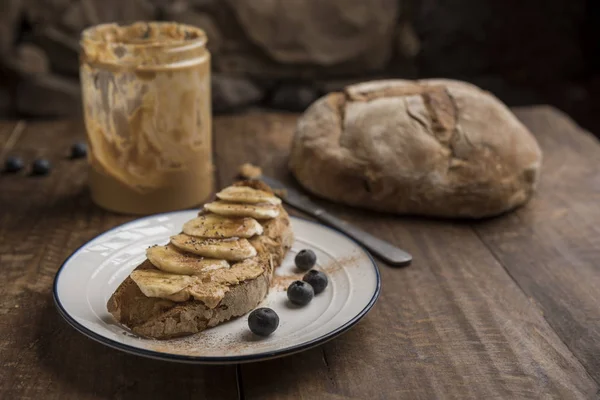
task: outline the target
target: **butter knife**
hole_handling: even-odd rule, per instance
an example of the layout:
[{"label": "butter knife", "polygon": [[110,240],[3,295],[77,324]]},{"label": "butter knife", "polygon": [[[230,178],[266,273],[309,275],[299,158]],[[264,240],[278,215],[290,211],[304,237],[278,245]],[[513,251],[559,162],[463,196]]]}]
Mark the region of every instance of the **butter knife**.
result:
[{"label": "butter knife", "polygon": [[352,225],[345,221],[334,216],[326,211],[310,200],[307,196],[292,188],[285,186],[281,181],[263,175],[258,178],[262,180],[272,188],[285,191],[285,195],[281,197],[284,202],[306,213],[351,237],[379,257],[388,263],[395,266],[402,266],[409,265],[412,260],[412,256],[407,252]]}]

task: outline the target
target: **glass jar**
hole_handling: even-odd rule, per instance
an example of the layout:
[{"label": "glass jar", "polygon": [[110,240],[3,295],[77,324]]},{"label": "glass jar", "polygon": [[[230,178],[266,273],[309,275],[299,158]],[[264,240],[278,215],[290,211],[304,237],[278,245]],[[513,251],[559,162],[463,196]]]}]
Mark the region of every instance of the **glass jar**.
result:
[{"label": "glass jar", "polygon": [[104,208],[123,213],[146,214],[194,207],[206,200],[213,190],[210,76],[210,55],[206,48],[206,36],[201,29],[181,24],[154,22],[140,22],[129,25],[105,24],[89,28],[82,33],[80,69],[85,121],[89,146],[90,186],[93,202]]}]

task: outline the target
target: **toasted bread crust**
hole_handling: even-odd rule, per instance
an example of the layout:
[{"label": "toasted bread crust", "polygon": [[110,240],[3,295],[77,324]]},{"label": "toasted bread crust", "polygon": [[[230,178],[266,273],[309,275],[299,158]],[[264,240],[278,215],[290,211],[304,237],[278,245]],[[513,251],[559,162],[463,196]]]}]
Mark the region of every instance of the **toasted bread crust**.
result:
[{"label": "toasted bread crust", "polygon": [[[254,237],[250,241],[257,251],[257,258],[264,270],[263,274],[254,279],[248,280],[231,287],[217,306],[211,309],[205,306],[202,302],[195,300],[183,302],[175,302],[165,299],[146,297],[130,277],[126,278],[107,302],[108,311],[121,323],[139,335],[159,339],[166,339],[194,334],[246,313],[255,308],[264,298],[268,292],[275,267],[279,266],[294,240],[287,212],[280,206],[279,216],[261,223],[264,230],[263,235]],[[257,181],[243,181],[235,184],[273,192],[264,183]],[[155,268],[148,260],[135,269]]]}]

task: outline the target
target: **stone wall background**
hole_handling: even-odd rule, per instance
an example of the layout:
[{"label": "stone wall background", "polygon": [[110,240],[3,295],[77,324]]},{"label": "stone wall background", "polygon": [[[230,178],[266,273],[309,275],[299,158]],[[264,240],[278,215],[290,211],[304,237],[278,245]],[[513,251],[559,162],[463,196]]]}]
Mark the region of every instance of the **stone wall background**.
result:
[{"label": "stone wall background", "polygon": [[588,94],[578,82],[590,74],[583,33],[589,23],[589,1],[581,0],[220,0],[1,0],[0,5],[0,116],[49,117],[79,115],[81,103],[78,82],[78,37],[82,28],[102,22],[145,20],[173,20],[199,26],[207,32],[213,60],[213,104],[215,112],[228,112],[254,105],[299,111],[322,93],[337,89],[350,82],[386,77],[411,78],[441,76],[469,80],[493,92],[510,104],[538,103],[554,96],[558,102],[572,98],[574,102],[583,102]]}]

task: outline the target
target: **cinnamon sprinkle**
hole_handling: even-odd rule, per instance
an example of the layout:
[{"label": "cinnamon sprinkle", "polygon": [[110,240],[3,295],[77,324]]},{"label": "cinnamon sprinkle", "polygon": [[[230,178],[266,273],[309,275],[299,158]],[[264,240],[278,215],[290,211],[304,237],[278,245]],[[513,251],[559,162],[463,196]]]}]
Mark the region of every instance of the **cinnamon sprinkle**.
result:
[{"label": "cinnamon sprinkle", "polygon": [[[225,353],[232,355],[242,354],[247,350],[257,345],[257,339],[248,329],[241,329],[241,331],[224,334],[215,334],[213,330],[209,330],[193,335],[187,337],[164,340],[148,339],[148,348],[158,352],[192,356],[216,356]],[[358,265],[359,257],[355,255],[332,260],[316,268],[330,275],[334,275],[344,269],[353,267]],[[296,270],[292,274],[282,275],[274,275],[271,287],[272,290],[281,291],[286,290],[290,283],[296,280],[301,280],[305,272]],[[248,314],[235,318],[232,321],[239,319],[246,319]]]}]

